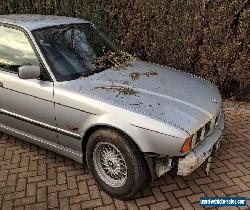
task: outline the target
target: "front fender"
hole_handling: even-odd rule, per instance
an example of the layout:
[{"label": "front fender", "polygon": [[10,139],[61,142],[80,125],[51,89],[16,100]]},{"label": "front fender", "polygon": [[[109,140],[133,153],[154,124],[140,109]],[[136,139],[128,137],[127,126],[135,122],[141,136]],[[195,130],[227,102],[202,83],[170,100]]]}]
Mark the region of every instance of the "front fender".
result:
[{"label": "front fender", "polygon": [[[92,128],[96,126],[106,126],[115,128],[123,132],[130,137],[143,153],[147,153],[147,152],[166,155],[171,156],[176,156],[180,155],[180,150],[183,144],[185,138],[176,137],[144,128],[136,125],[138,120],[134,120],[133,125],[130,118],[131,117],[120,116],[122,115],[111,113],[107,113],[97,116],[93,116],[86,121],[84,127],[84,132],[82,133],[83,137],[87,131]],[[183,132],[181,129],[180,134],[181,132],[183,136]],[[165,128],[168,128],[167,124]],[[165,132],[169,132],[166,129]],[[145,120],[143,122],[145,125]]]}]

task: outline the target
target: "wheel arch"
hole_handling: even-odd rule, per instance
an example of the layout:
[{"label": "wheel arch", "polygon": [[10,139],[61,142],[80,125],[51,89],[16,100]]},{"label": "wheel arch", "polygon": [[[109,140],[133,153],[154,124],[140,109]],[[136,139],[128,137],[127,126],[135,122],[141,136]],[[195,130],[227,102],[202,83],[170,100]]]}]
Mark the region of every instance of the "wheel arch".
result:
[{"label": "wheel arch", "polygon": [[94,125],[90,127],[89,127],[85,133],[82,138],[82,144],[83,162],[87,161],[86,160],[86,147],[89,139],[92,133],[93,133],[99,129],[103,129],[103,128],[116,130],[117,131],[123,135],[125,135],[128,139],[132,140],[131,141],[141,153],[143,158],[144,164],[145,162],[145,167],[147,171],[148,176],[148,180],[151,180],[153,174],[152,173],[149,164],[148,160],[147,160],[145,155],[138,144],[134,140],[128,133],[121,129],[114,126],[109,125],[105,124],[96,124],[98,125]]},{"label": "wheel arch", "polygon": [[[138,161],[134,161],[141,164],[138,165],[141,167],[137,167],[135,172],[133,176],[137,176],[136,177],[140,176],[136,183],[140,183],[139,179],[141,181],[142,179],[141,184],[151,180],[151,175],[148,163],[144,154],[133,140],[127,133],[120,129],[109,125],[105,125],[101,124],[103,125],[95,125],[90,127],[85,133],[83,137],[82,145],[83,149],[83,153],[85,153],[84,157],[88,156],[88,160],[86,161],[90,168],[89,168],[93,175],[96,176],[96,173],[94,172],[93,171],[95,167],[93,164],[93,161],[89,161],[89,160],[93,160],[91,155],[93,155],[93,153],[92,152],[96,149],[93,145],[90,149],[91,153],[87,153],[86,147],[89,147],[88,142],[91,138],[90,137],[94,132],[100,129],[109,129],[117,131],[124,136],[124,140],[119,138],[120,142],[126,142],[124,141],[131,142],[126,146],[130,147],[131,151],[133,151],[133,154],[136,154],[137,159],[132,159],[135,160],[140,160]],[[137,189],[137,187],[141,185],[139,184],[135,184],[137,185],[133,185],[133,189]],[[130,159],[130,156],[127,156],[127,160]],[[137,171],[143,173],[136,173]],[[113,142],[111,141],[106,141],[109,142]],[[138,188],[141,189],[141,187]],[[131,196],[127,197],[130,198],[130,197]],[[125,139],[128,138],[127,140]]]},{"label": "wheel arch", "polygon": [[103,124],[95,124],[97,125],[93,125],[88,128],[82,137],[82,147],[83,159],[86,155],[86,148],[89,138],[93,132],[94,133],[96,130],[103,129],[110,129],[115,130],[124,135],[132,141],[130,142],[133,142],[139,151],[143,154],[142,149],[140,147],[128,133],[122,129],[119,128],[111,125]]}]

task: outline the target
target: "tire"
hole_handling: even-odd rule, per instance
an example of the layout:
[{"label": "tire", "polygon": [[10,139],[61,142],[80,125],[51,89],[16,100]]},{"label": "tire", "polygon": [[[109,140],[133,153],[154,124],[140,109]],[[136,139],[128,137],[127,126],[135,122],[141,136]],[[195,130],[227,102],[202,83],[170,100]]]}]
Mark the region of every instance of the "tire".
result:
[{"label": "tire", "polygon": [[[88,166],[90,171],[93,175],[98,183],[106,192],[115,197],[120,198],[125,200],[133,198],[143,186],[145,183],[147,174],[145,160],[143,154],[139,150],[135,144],[125,135],[118,131],[112,129],[108,129],[100,129],[94,132],[90,137],[87,144],[86,151],[86,157]],[[112,174],[115,170],[116,174]],[[104,168],[103,163],[105,166]]]}]

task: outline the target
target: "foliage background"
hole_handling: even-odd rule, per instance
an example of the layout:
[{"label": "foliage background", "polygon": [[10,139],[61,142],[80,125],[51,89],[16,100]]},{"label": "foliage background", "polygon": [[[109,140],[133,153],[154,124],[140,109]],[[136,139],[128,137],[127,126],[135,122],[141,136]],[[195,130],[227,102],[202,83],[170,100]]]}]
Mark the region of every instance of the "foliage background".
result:
[{"label": "foliage background", "polygon": [[198,75],[218,85],[224,97],[233,97],[243,100],[250,100],[250,8],[250,0],[244,0],[145,0],[46,0],[0,0],[0,14],[15,13],[34,13],[60,15],[78,17],[92,21],[113,40],[125,50],[138,56],[145,60],[166,65]]}]

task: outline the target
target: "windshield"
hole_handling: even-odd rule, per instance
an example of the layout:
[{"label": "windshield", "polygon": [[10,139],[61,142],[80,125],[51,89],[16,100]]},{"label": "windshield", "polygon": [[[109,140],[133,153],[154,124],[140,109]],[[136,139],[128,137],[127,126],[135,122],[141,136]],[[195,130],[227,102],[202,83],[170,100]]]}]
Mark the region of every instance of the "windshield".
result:
[{"label": "windshield", "polygon": [[90,24],[88,23],[83,24],[75,24],[55,26],[34,30],[33,34],[45,57],[57,81],[64,81],[73,80],[83,76],[83,77],[88,76],[94,73],[102,71],[113,66],[114,62],[106,62],[111,58],[123,56],[120,50],[113,44],[101,33]]}]

